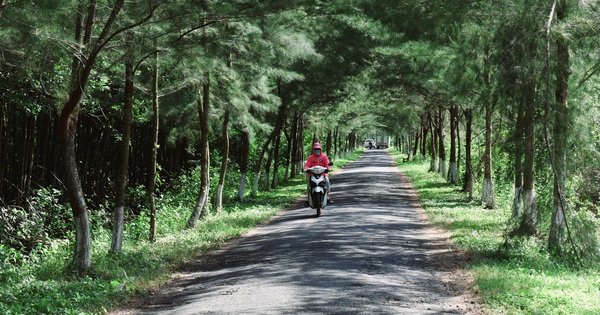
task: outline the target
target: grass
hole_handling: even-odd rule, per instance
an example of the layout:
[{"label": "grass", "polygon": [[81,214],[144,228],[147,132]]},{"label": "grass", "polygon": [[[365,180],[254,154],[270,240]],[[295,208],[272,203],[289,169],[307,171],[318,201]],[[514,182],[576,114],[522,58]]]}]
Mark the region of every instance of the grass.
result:
[{"label": "grass", "polygon": [[[226,203],[224,211],[217,213],[210,213],[199,221],[194,229],[184,228],[191,207],[189,195],[177,193],[167,194],[159,201],[160,210],[158,214],[159,234],[157,241],[153,243],[146,241],[148,218],[143,215],[133,218],[125,227],[125,239],[122,253],[117,256],[107,254],[111,243],[110,230],[96,226],[93,233],[92,252],[92,272],[84,278],[77,277],[69,268],[72,252],[72,238],[64,240],[55,240],[26,255],[13,249],[0,245],[0,314],[6,315],[21,314],[103,314],[125,303],[135,296],[143,296],[168,280],[177,267],[199,254],[218,247],[227,240],[238,237],[254,228],[280,212],[306,191],[304,177],[280,184],[278,189],[267,192],[261,192],[243,202]],[[334,171],[359,157],[362,151],[358,151],[335,161]]]},{"label": "grass", "polygon": [[420,200],[431,222],[448,230],[451,235],[450,239],[457,247],[467,250],[473,258],[468,268],[475,278],[474,293],[482,295],[487,314],[538,314],[542,315],[567,314],[600,314],[600,269],[597,264],[589,264],[583,267],[567,263],[548,254],[543,238],[528,238],[506,239],[505,232],[510,215],[512,193],[508,190],[496,191],[497,207],[492,210],[485,210],[480,202],[469,200],[466,195],[460,192],[458,187],[450,185],[438,174],[428,173],[428,164],[416,162],[403,163],[399,152],[394,152],[400,169],[409,176],[420,195]]}]

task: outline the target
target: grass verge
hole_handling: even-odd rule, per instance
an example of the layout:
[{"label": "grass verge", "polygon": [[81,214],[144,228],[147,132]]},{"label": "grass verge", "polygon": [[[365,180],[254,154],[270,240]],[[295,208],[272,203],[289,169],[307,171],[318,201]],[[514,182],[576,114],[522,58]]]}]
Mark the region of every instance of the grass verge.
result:
[{"label": "grass verge", "polygon": [[[70,270],[69,266],[72,255],[72,238],[64,240],[55,240],[25,255],[20,252],[0,244],[0,314],[6,315],[21,314],[103,314],[125,303],[135,296],[142,296],[168,280],[179,265],[204,252],[214,249],[227,240],[240,236],[279,213],[305,192],[306,185],[303,177],[280,184],[278,189],[259,193],[243,202],[231,202],[225,205],[225,209],[218,213],[211,213],[199,221],[194,229],[184,229],[192,204],[176,192],[159,200],[160,210],[158,214],[159,236],[155,244],[144,240],[147,230],[148,218],[143,215],[130,219],[125,228],[125,240],[122,253],[117,256],[108,254],[111,241],[110,229],[99,227],[94,228],[92,247],[92,259],[93,269],[89,276],[82,278],[75,276]],[[360,150],[335,160],[334,172],[361,155],[364,151]]]},{"label": "grass verge", "polygon": [[401,171],[408,175],[419,194],[419,198],[432,224],[442,227],[450,232],[453,244],[468,251],[473,258],[468,268],[475,278],[474,292],[483,296],[485,308],[489,314],[538,314],[542,315],[575,314],[600,314],[600,268],[592,264],[582,267],[562,262],[548,254],[542,238],[529,238],[507,239],[505,233],[511,210],[512,191],[497,189],[496,194],[498,205],[494,210],[484,210],[481,202],[469,200],[466,195],[460,192],[460,187],[449,185],[438,173],[428,173],[428,163],[410,162],[402,162],[403,155],[393,151]]}]

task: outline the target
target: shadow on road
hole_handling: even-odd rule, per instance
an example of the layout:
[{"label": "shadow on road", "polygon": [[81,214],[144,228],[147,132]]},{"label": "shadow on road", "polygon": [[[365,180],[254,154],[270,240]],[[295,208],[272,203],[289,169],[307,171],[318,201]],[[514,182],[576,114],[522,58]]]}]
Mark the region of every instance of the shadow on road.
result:
[{"label": "shadow on road", "polygon": [[[429,226],[416,200],[415,194],[386,151],[374,150],[365,153],[361,159],[348,165],[341,173],[331,176],[333,204],[325,208],[319,218],[315,218],[315,210],[298,205],[224,249],[201,256],[182,270],[184,274],[165,290],[152,299],[147,300],[142,308],[130,312],[145,314],[464,314],[468,310],[457,300],[462,299],[463,288],[447,280],[455,270],[453,266],[460,266],[463,262],[449,248],[445,235]],[[440,260],[456,260],[456,265],[446,263],[440,264]]]}]

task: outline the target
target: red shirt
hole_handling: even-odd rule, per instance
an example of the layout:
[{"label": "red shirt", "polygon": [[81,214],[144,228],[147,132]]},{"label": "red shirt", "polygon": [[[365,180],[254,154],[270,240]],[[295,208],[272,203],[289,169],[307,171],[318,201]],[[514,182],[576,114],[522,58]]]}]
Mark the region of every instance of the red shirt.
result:
[{"label": "red shirt", "polygon": [[314,153],[310,155],[306,161],[305,166],[304,168],[307,169],[314,166],[320,166],[325,167],[329,169],[329,160],[327,156],[323,153],[322,153],[318,156],[317,157]]}]

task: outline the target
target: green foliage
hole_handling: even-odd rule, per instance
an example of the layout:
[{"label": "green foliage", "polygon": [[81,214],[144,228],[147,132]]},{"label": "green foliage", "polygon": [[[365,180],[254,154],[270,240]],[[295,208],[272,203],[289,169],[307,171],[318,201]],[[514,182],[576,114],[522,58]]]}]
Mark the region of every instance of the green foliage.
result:
[{"label": "green foliage", "polygon": [[[447,184],[443,178],[436,174],[427,173],[428,165],[414,162],[409,163],[399,163],[402,171],[409,176],[420,195],[420,200],[431,222],[448,230],[451,234],[450,239],[455,246],[467,250],[473,258],[467,269],[474,275],[475,281],[472,291],[482,295],[487,309],[490,313],[509,314],[597,314],[600,310],[598,299],[600,278],[600,270],[595,262],[582,266],[575,262],[571,252],[565,253],[566,259],[552,257],[548,252],[544,240],[540,238],[505,238],[506,225],[511,213],[512,195],[510,188],[497,194],[499,201],[498,206],[492,210],[483,209],[481,204],[469,200],[454,187]],[[588,222],[587,233],[596,234],[594,219],[587,213],[583,211],[576,213],[574,220],[580,222]],[[589,235],[581,237],[588,239]]]},{"label": "green foliage", "polygon": [[[100,224],[94,228],[93,269],[88,277],[80,278],[71,273],[70,262],[72,242],[64,239],[52,239],[34,248],[26,255],[22,251],[0,244],[0,314],[103,314],[134,296],[143,295],[169,279],[169,275],[181,264],[202,252],[216,248],[226,240],[240,236],[280,212],[305,191],[304,177],[281,183],[276,191],[262,192],[241,202],[230,198],[222,212],[211,212],[193,229],[185,229],[185,223],[197,196],[197,192],[189,187],[199,187],[199,170],[194,169],[176,179],[167,187],[160,188],[165,193],[157,198],[157,220],[158,224],[157,241],[153,243],[146,241],[149,221],[147,211],[144,207],[140,215],[129,214],[125,227],[123,252],[116,256],[109,253],[111,238],[111,229]],[[38,203],[50,209],[57,207],[55,190],[38,192]],[[342,159],[337,159],[333,171],[360,157],[361,151],[356,151]],[[144,203],[144,187],[132,187],[129,192],[133,200]],[[230,185],[236,184],[237,173],[231,171],[232,177],[228,179]]]},{"label": "green foliage", "polygon": [[258,199],[245,203],[228,204],[222,213],[211,215],[199,223],[197,229],[185,230],[183,224],[190,208],[182,207],[178,201],[170,198],[163,198],[159,205],[159,235],[157,243],[150,243],[144,240],[144,236],[147,232],[148,218],[144,213],[126,224],[125,233],[125,250],[118,256],[109,255],[108,250],[110,243],[110,230],[96,231],[94,241],[95,245],[93,256],[94,268],[89,278],[73,278],[68,271],[69,262],[65,257],[70,257],[70,242],[56,240],[25,257],[16,249],[0,246],[0,280],[0,313],[8,314],[98,314],[125,300],[129,296],[142,293],[151,288],[156,281],[161,282],[166,281],[168,273],[180,264],[203,251],[216,248],[218,244],[230,238],[239,236],[278,212],[297,197],[303,190],[304,182],[297,180],[283,186],[281,190],[268,194],[261,195]]},{"label": "green foliage", "polygon": [[0,207],[0,230],[4,232],[0,234],[0,242],[7,245],[29,251],[41,244],[46,243],[52,239],[66,236],[70,230],[72,216],[68,208],[59,202],[61,192],[51,187],[35,190],[29,200],[28,209],[15,206]]}]

